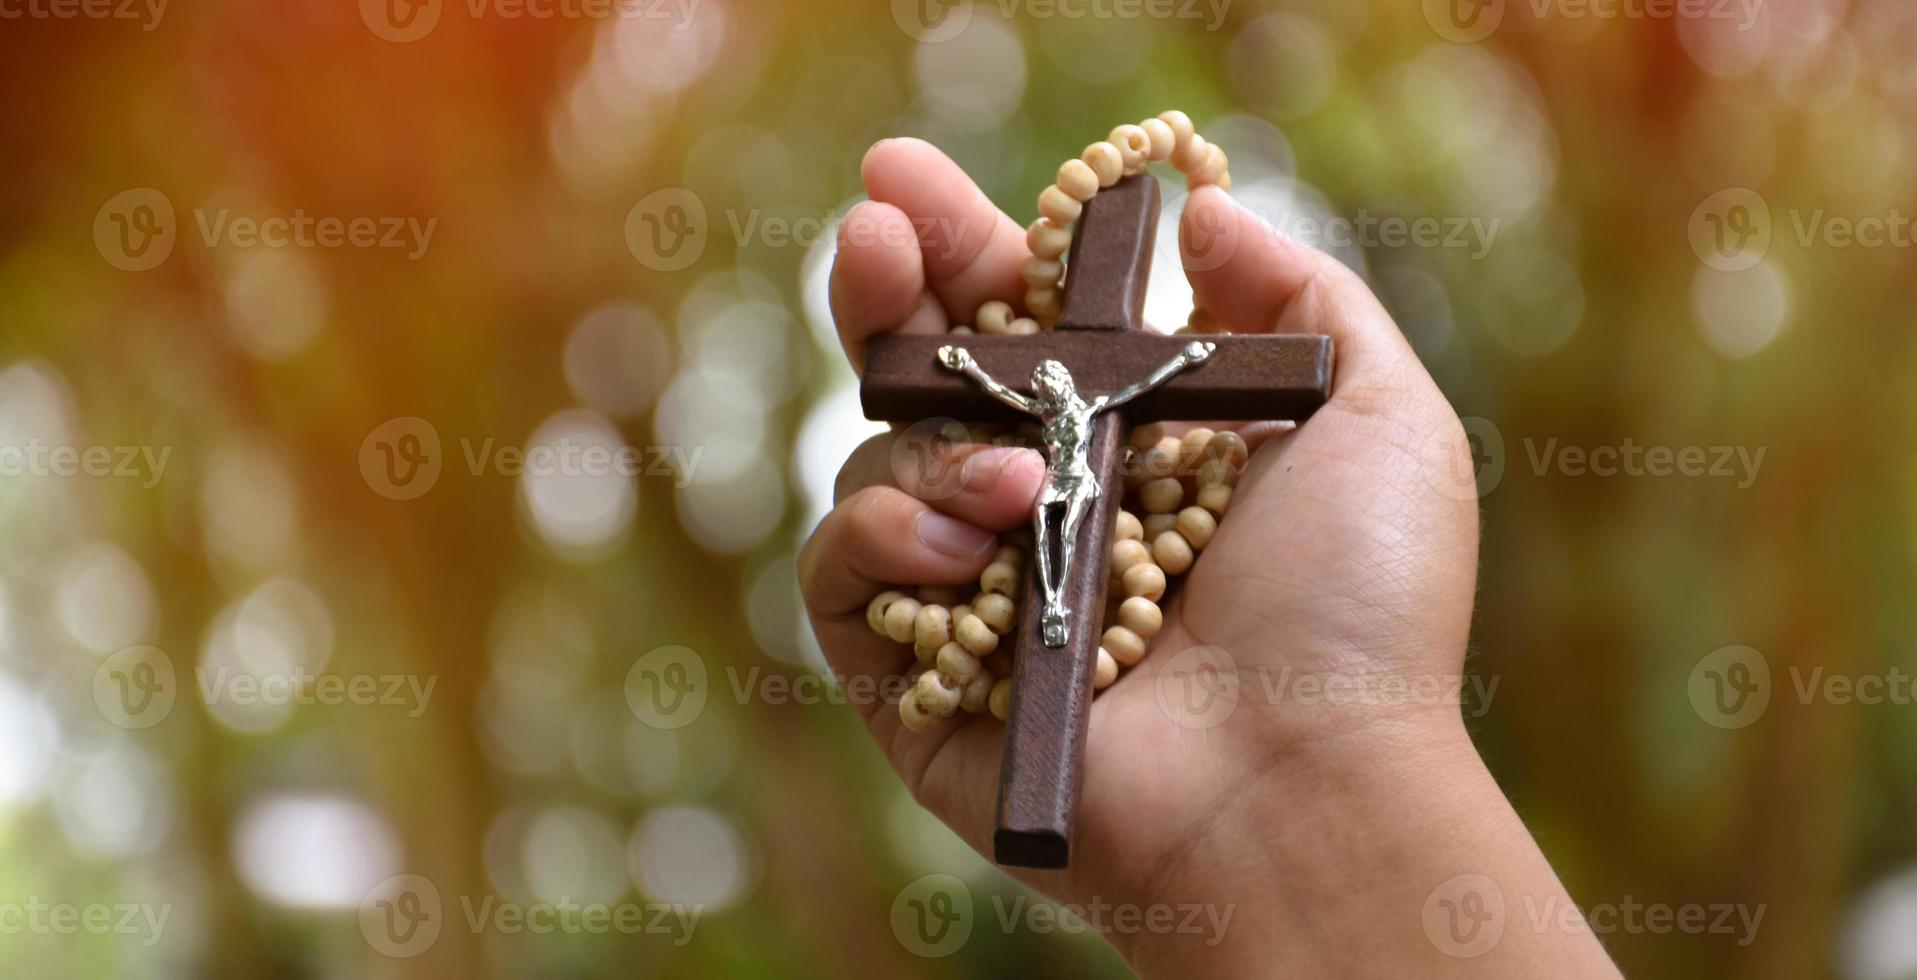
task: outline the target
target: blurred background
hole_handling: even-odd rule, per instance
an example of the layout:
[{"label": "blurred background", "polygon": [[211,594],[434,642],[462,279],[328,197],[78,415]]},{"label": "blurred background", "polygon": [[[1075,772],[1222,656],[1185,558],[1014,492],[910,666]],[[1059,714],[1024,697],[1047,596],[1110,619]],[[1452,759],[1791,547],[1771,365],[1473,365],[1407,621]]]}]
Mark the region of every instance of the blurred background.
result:
[{"label": "blurred background", "polygon": [[[1126,975],[1095,937],[997,926],[990,901],[1022,892],[909,802],[850,711],[793,682],[824,669],[797,606],[792,560],[865,423],[823,299],[836,218],[858,199],[860,154],[882,136],[916,134],[943,146],[1022,224],[1057,164],[1117,124],[1178,106],[1229,153],[1239,198],[1362,271],[1382,295],[1472,431],[1486,523],[1472,669],[1495,693],[1466,707],[1482,750],[1582,906],[1736,907],[1756,929],[1653,928],[1615,913],[1603,939],[1632,977],[1917,977],[1917,784],[1912,764],[1913,478],[1908,452],[1917,134],[1917,9],[1904,0],[1388,0],[778,3],[767,0],[406,0],[72,4],[17,0],[0,30],[0,835],[0,975],[26,977]],[[979,909],[968,939],[932,950],[899,929],[901,904],[924,874],[953,875]],[[1153,322],[1175,326],[1189,307],[1166,218],[1150,305]]]}]

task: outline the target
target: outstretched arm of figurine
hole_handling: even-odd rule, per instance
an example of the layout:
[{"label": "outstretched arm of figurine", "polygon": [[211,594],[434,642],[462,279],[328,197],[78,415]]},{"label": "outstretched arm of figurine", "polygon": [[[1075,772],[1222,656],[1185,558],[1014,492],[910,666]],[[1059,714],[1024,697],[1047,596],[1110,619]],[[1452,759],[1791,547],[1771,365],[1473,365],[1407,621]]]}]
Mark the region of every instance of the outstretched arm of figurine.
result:
[{"label": "outstretched arm of figurine", "polygon": [[967,349],[949,345],[941,347],[938,352],[939,361],[947,369],[964,374],[971,378],[989,394],[1015,409],[1035,416],[1039,414],[1038,407],[1033,400],[1005,386],[992,377],[979,366]]},{"label": "outstretched arm of figurine", "polygon": [[1143,380],[1099,399],[1094,402],[1094,412],[1117,407],[1159,386],[1187,368],[1205,362],[1216,348],[1216,344],[1209,342],[1194,342],[1187,345],[1179,354],[1156,369]]}]

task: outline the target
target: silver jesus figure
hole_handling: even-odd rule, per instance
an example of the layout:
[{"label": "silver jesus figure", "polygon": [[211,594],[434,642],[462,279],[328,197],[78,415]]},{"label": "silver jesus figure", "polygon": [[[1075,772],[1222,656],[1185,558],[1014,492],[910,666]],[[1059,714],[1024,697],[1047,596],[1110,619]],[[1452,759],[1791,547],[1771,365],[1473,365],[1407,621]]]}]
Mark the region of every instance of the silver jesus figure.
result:
[{"label": "silver jesus figure", "polygon": [[[1032,396],[1026,396],[1003,385],[984,371],[966,349],[948,345],[938,349],[939,362],[947,369],[967,375],[992,396],[1014,408],[1039,418],[1048,467],[1034,514],[1035,546],[1044,598],[1043,641],[1047,647],[1063,647],[1069,639],[1062,583],[1073,566],[1079,524],[1101,492],[1099,475],[1089,465],[1093,417],[1150,391],[1184,370],[1205,361],[1216,348],[1212,342],[1193,342],[1142,380],[1113,393],[1086,401],[1080,397],[1068,370],[1057,360],[1043,360],[1031,373]],[[1054,524],[1056,528],[1057,559],[1054,563]]]}]

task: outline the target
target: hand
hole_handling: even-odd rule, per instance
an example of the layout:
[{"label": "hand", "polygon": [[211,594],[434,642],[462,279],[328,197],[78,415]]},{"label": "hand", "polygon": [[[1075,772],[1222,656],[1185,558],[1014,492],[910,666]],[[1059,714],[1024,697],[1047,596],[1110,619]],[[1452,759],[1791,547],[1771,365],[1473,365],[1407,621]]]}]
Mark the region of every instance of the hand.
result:
[{"label": "hand", "polygon": [[954,371],[964,371],[974,363],[973,358],[967,349],[950,345],[946,345],[939,348],[938,353],[939,360],[944,367]]},{"label": "hand", "polygon": [[[1181,237],[1196,295],[1217,321],[1248,331],[1325,332],[1335,340],[1338,370],[1330,402],[1295,432],[1265,422],[1241,430],[1254,451],[1216,536],[1169,604],[1148,656],[1093,702],[1073,866],[1063,872],[1015,872],[1019,878],[1064,901],[1139,904],[1202,902],[1235,909],[1230,935],[1213,947],[1190,935],[1110,936],[1141,973],[1329,975],[1350,972],[1355,961],[1378,975],[1607,975],[1608,962],[1591,937],[1510,931],[1489,955],[1453,960],[1420,928],[1420,906],[1440,883],[1468,870],[1504,883],[1504,900],[1569,901],[1473,751],[1452,700],[1391,704],[1378,696],[1398,685],[1457,681],[1474,601],[1478,501],[1454,476],[1472,471],[1460,421],[1363,281],[1335,260],[1272,231],[1212,186],[1190,195]],[[840,475],[835,506],[799,558],[802,592],[817,635],[834,669],[845,679],[900,674],[912,664],[911,650],[872,634],[863,617],[868,600],[893,584],[975,584],[1001,533],[1027,523],[1044,469],[1033,451],[957,445],[949,453],[962,478],[929,486],[918,466],[890,466],[892,434],[859,446]],[[868,152],[861,170],[871,199],[849,212],[832,278],[832,308],[854,369],[870,335],[891,331],[938,334],[969,320],[983,300],[1020,298],[1024,235],[949,159],[919,140],[886,140]],[[862,704],[868,729],[917,800],[988,856],[1004,728],[990,716],[955,715],[916,735],[904,728],[894,703]],[[1236,709],[1208,728],[1162,706],[1183,691],[1205,649],[1224,653],[1207,664],[1237,695]],[[1192,262],[1198,229],[1234,228],[1232,255]]]}]

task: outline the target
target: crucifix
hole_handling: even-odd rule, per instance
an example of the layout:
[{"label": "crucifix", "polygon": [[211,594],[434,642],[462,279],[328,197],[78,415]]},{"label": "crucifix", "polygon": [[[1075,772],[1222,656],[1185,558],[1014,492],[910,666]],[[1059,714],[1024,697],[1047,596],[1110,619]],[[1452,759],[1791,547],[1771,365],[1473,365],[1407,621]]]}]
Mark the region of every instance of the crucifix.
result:
[{"label": "crucifix", "polygon": [[[1126,176],[1088,202],[1074,230],[1062,309],[1054,330],[1026,336],[883,335],[870,341],[861,390],[862,408],[869,418],[905,422],[940,417],[986,422],[1040,421],[1048,471],[1034,518],[1036,557],[1018,622],[1014,677],[998,799],[993,858],[1001,865],[1060,869],[1069,863],[1115,522],[1123,490],[1121,463],[1130,425],[1161,420],[1305,420],[1330,397],[1333,354],[1330,338],[1316,335],[1237,335],[1169,336],[1144,330],[1143,306],[1159,215],[1159,189],[1154,177]],[[1005,382],[1030,380],[1031,394],[1022,394]]]}]

